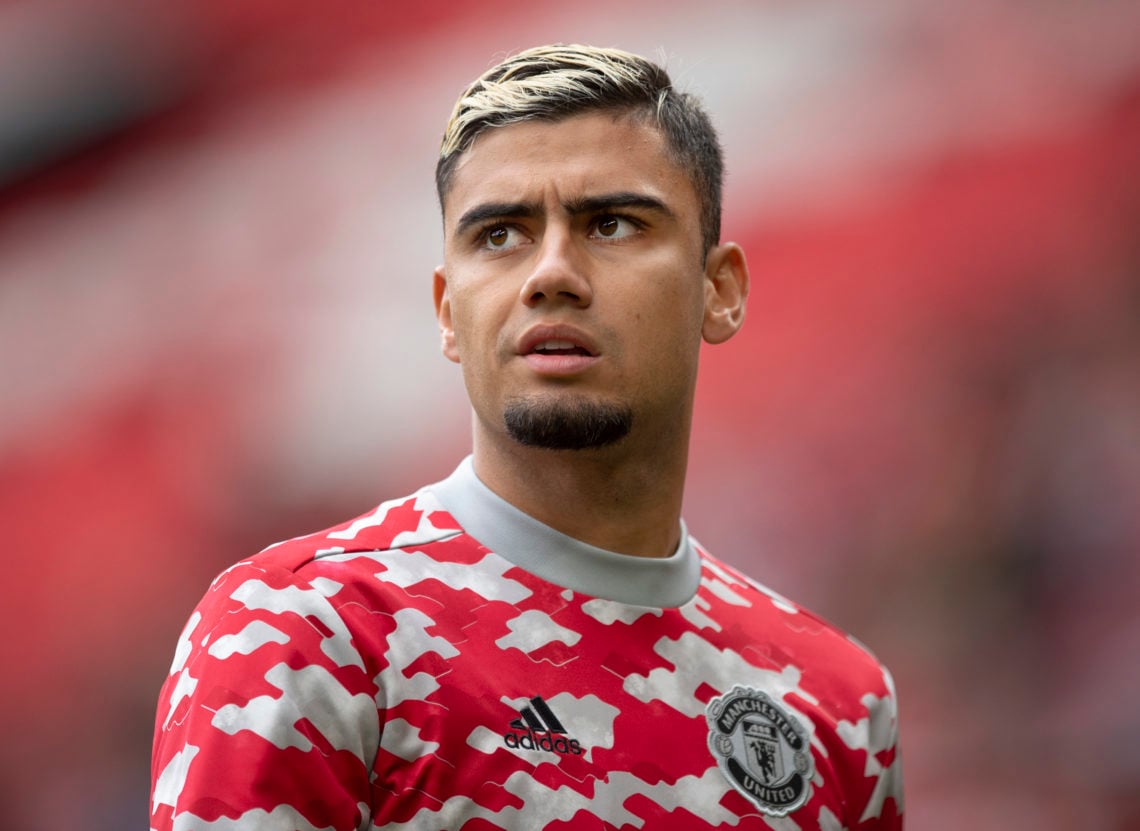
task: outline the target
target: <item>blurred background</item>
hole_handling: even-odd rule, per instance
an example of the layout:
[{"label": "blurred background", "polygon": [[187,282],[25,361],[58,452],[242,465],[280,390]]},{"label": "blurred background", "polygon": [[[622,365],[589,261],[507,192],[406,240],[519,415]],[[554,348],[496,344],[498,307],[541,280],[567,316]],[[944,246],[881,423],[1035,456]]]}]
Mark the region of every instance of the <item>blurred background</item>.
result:
[{"label": "blurred background", "polygon": [[583,41],[635,50],[665,62],[680,87],[703,95],[723,134],[729,172],[724,231],[747,248],[755,285],[744,333],[704,354],[685,518],[713,552],[855,633],[893,669],[901,698],[909,829],[1122,831],[1140,828],[1140,90],[1140,5],[1049,0],[658,2],[307,3],[300,0],[45,0],[0,7],[0,528],[4,542],[0,616],[0,828],[19,830],[145,828],[154,704],[184,620],[217,571],[274,541],[336,523],[447,474],[469,449],[469,414],[458,370],[440,356],[428,278],[442,251],[432,174],[439,137],[455,97],[467,82],[507,53],[545,41]]}]

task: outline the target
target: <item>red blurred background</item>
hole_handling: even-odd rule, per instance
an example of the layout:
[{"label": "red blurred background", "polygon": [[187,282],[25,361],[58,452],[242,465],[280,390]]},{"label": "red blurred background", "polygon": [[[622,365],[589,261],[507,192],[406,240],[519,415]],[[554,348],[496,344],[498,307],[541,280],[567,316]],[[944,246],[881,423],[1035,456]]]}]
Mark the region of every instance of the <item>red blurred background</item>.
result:
[{"label": "red blurred background", "polygon": [[319,4],[254,0],[51,0],[0,8],[0,519],[5,544],[0,651],[0,828],[27,829],[144,827],[154,704],[183,622],[215,572],[270,542],[336,522],[447,474],[469,447],[469,415],[458,371],[439,355],[428,278],[442,250],[431,176],[439,137],[456,93],[497,57],[540,42],[579,41],[624,47],[663,60],[681,87],[702,94],[721,129],[727,153],[726,234],[747,248],[755,286],[744,334],[705,353],[685,515],[692,531],[717,554],[851,630],[893,668],[901,697],[909,828],[1122,831],[1140,826],[1140,275],[1140,10],[1127,2],[787,2],[522,4],[517,1]]}]

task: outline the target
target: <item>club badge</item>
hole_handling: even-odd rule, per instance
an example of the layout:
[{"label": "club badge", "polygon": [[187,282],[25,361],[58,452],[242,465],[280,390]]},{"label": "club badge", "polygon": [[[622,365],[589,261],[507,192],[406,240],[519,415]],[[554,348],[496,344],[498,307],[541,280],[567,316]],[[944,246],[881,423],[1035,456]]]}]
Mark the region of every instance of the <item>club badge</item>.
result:
[{"label": "club badge", "polygon": [[784,816],[805,804],[810,797],[813,760],[806,731],[798,721],[763,692],[748,687],[736,686],[730,692],[711,701],[705,712],[710,727],[709,746],[722,771],[734,787],[754,803],[766,814]]}]

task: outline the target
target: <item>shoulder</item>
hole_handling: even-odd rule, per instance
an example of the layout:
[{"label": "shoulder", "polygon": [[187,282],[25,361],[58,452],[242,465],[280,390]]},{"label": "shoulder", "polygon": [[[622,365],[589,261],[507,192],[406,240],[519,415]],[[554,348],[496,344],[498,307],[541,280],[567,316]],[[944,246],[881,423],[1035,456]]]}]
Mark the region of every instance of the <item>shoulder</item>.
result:
[{"label": "shoulder", "polygon": [[260,629],[269,622],[279,631],[289,620],[305,621],[325,632],[342,630],[344,609],[360,598],[354,587],[366,582],[376,590],[385,584],[368,578],[375,574],[377,558],[399,556],[409,549],[423,547],[461,535],[462,531],[428,491],[422,490],[408,496],[384,502],[365,514],[322,530],[276,543],[245,559],[236,562],[215,577],[194,610],[182,638],[212,638],[256,620]]},{"label": "shoulder", "polygon": [[875,654],[857,638],[823,616],[777,592],[736,568],[716,558],[698,546],[701,557],[702,582],[713,594],[731,592],[739,597],[738,601],[755,625],[750,628],[761,641],[753,648],[770,653],[768,657],[776,663],[792,666],[815,688],[827,693],[830,699],[863,703],[867,695],[879,698],[894,698],[893,682],[888,670]]},{"label": "shoulder", "polygon": [[[185,671],[194,678],[262,678],[277,665],[319,664],[332,673],[344,673],[348,667],[365,668],[370,656],[361,653],[363,642],[354,636],[373,611],[385,611],[391,599],[382,593],[387,584],[374,578],[377,556],[399,556],[411,548],[431,548],[431,543],[458,536],[461,532],[429,493],[421,492],[382,503],[370,512],[326,529],[278,543],[234,564],[217,575],[194,608],[180,636],[169,677],[176,679]],[[366,587],[372,594],[361,597]],[[233,687],[232,681],[217,686]]]},{"label": "shoulder", "polygon": [[[828,620],[702,551],[702,591],[733,606],[732,624],[739,630],[731,646],[772,683],[769,691],[786,712],[799,714],[823,753],[818,759],[824,789],[843,794],[851,812],[850,829],[898,829],[903,802],[901,764],[898,752],[898,705],[893,679],[888,669],[866,645]],[[758,695],[745,684],[740,695]],[[762,680],[755,689],[765,689]]]},{"label": "shoulder", "polygon": [[462,529],[429,489],[424,488],[410,495],[386,501],[366,513],[328,528],[273,544],[235,566],[301,572],[322,561],[339,561],[355,553],[392,551],[409,547],[427,545],[461,534]]}]

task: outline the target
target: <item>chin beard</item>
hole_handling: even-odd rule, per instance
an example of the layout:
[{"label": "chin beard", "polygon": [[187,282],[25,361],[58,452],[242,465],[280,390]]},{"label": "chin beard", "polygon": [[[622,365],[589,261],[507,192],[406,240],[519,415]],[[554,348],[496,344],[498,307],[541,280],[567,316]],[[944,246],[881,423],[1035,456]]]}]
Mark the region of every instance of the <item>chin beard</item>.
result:
[{"label": "chin beard", "polygon": [[509,435],[523,445],[558,450],[580,450],[601,448],[614,444],[622,439],[631,431],[633,413],[627,406],[581,399],[563,400],[556,398],[533,399],[518,399],[508,402],[504,411],[504,422]]}]

